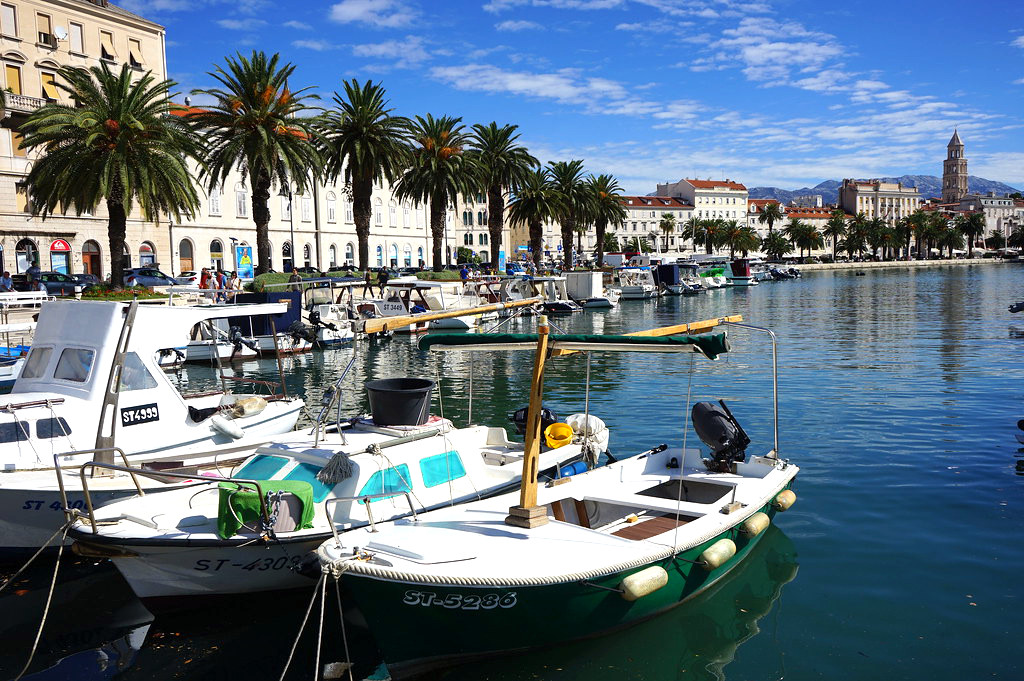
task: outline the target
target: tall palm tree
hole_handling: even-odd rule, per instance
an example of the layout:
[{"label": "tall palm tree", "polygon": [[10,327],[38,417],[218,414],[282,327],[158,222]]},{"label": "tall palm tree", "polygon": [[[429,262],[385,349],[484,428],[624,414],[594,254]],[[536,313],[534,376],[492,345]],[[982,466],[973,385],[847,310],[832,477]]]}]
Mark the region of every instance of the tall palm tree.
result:
[{"label": "tall palm tree", "polygon": [[894,240],[903,247],[903,254],[902,259],[906,260],[910,260],[910,244],[913,234],[912,226],[909,217],[902,217],[897,219],[893,227]]},{"label": "tall palm tree", "polygon": [[605,250],[605,234],[608,226],[620,226],[624,223],[627,213],[621,202],[621,188],[616,178],[607,174],[601,174],[587,178],[587,191],[591,194],[590,206],[595,227],[597,247],[596,264],[598,268],[602,267]]},{"label": "tall palm tree", "polygon": [[778,260],[793,250],[792,244],[783,234],[772,232],[761,241],[761,248],[768,256],[770,260]]},{"label": "tall palm tree", "polygon": [[577,222],[586,209],[586,204],[590,199],[583,176],[583,160],[574,160],[566,162],[562,161],[550,163],[548,167],[551,183],[561,197],[559,211],[556,217],[561,225],[564,267],[567,271],[573,267],[573,238]]},{"label": "tall palm tree", "polygon": [[868,236],[870,220],[866,214],[862,210],[848,221],[846,242],[848,253],[851,246],[855,246],[857,254],[862,255],[865,248]]},{"label": "tall palm tree", "polygon": [[666,251],[668,250],[668,237],[675,231],[676,225],[675,217],[670,213],[662,217],[662,218],[659,222],[659,227],[664,234]]},{"label": "tall palm tree", "polygon": [[947,227],[940,232],[937,239],[937,244],[940,249],[949,248],[949,256],[952,260],[954,256],[954,250],[963,248],[965,244],[964,237],[961,230],[954,226],[952,227]]},{"label": "tall palm tree", "polygon": [[1013,228],[1006,240],[1007,245],[1014,248],[1024,248],[1024,226],[1018,226],[1013,227]]},{"label": "tall palm tree", "polygon": [[474,159],[464,152],[470,139],[460,118],[445,116],[436,119],[428,113],[425,118],[417,116],[411,126],[410,133],[414,142],[409,166],[395,187],[395,194],[400,200],[409,199],[429,206],[433,253],[433,267],[436,272],[443,269],[442,247],[445,231],[446,212],[449,206],[453,206],[458,196],[469,196],[481,189],[480,176]]},{"label": "tall palm tree", "polygon": [[777,222],[784,220],[784,213],[779,203],[776,201],[766,204],[759,212],[758,221],[762,224],[768,223],[769,235],[773,233],[773,225]]},{"label": "tall palm tree", "polygon": [[722,236],[724,229],[724,221],[720,219],[700,219],[697,224],[694,239],[695,244],[700,243],[705,247],[707,255],[713,253],[713,250],[722,243]]},{"label": "tall palm tree", "polygon": [[551,184],[547,169],[534,168],[526,174],[516,189],[507,207],[510,223],[528,226],[531,250],[535,266],[539,269],[543,254],[543,222],[555,219],[561,209],[561,197]]},{"label": "tall palm tree", "polygon": [[745,241],[745,234],[743,228],[737,220],[730,220],[722,223],[719,243],[729,248],[730,259],[734,258],[736,250],[741,246],[741,242]]},{"label": "tall palm tree", "polygon": [[822,232],[823,236],[831,240],[833,253],[833,262],[836,258],[837,242],[846,234],[846,213],[840,208],[836,208],[831,214],[830,218],[826,223]]},{"label": "tall palm tree", "polygon": [[696,251],[697,239],[697,234],[701,232],[701,219],[692,215],[684,222],[681,237],[684,241],[689,238],[694,249]]},{"label": "tall palm tree", "polygon": [[950,220],[945,214],[935,211],[928,218],[928,223],[926,227],[924,237],[929,258],[930,256],[932,247],[934,247],[942,237],[949,226]]},{"label": "tall palm tree", "polygon": [[311,107],[306,103],[317,96],[305,93],[309,88],[292,91],[287,84],[296,67],[291,64],[279,65],[280,55],[267,56],[264,52],[254,51],[249,58],[237,53],[235,57],[226,57],[224,65],[207,74],[220,83],[220,88],[192,91],[213,98],[215,103],[190,114],[189,120],[204,136],[205,160],[203,175],[209,190],[222,186],[231,172],[238,168],[248,177],[251,194],[252,217],[256,228],[258,260],[255,274],[267,273],[271,260],[269,233],[270,212],[269,207],[270,190],[274,185],[291,188],[291,182],[300,193],[312,184],[310,174],[323,166],[314,141],[313,119],[304,115]]},{"label": "tall palm tree", "polygon": [[986,220],[983,212],[974,212],[966,215],[961,214],[956,218],[955,223],[958,229],[967,237],[968,251],[968,258],[973,257],[973,249],[977,241],[984,233],[986,226]]},{"label": "tall palm tree", "polygon": [[392,184],[400,175],[408,158],[408,137],[409,119],[391,113],[383,86],[370,80],[361,85],[356,79],[343,82],[344,97],[335,91],[333,99],[336,107],[325,114],[320,122],[326,175],[335,178],[342,176],[350,189],[353,206],[353,215],[358,243],[358,261],[360,270],[367,270],[369,266],[369,234],[372,209],[371,202],[374,183],[385,180]]},{"label": "tall palm tree", "polygon": [[915,241],[916,259],[922,259],[923,249],[925,238],[929,225],[929,218],[928,214],[921,210],[915,210],[907,219]]},{"label": "tall palm tree", "polygon": [[759,247],[761,241],[756,229],[748,225],[743,225],[740,229],[740,234],[734,243],[736,249],[741,252],[743,257],[747,257],[749,252]]},{"label": "tall palm tree", "polygon": [[529,153],[526,148],[518,143],[517,125],[506,125],[499,127],[495,121],[487,125],[475,124],[470,139],[470,146],[481,174],[481,180],[486,191],[488,210],[488,228],[490,239],[491,263],[496,267],[499,260],[505,208],[505,194],[519,184],[531,169],[539,165],[539,161]]},{"label": "tall palm tree", "polygon": [[881,257],[884,261],[886,254],[884,244],[887,238],[886,234],[888,227],[884,218],[878,217],[874,217],[869,220],[867,224],[867,240],[872,252],[872,256],[877,258],[877,250],[882,247],[882,255]]},{"label": "tall palm tree", "polygon": [[104,201],[108,211],[108,231],[112,286],[119,288],[123,280],[123,256],[127,216],[136,204],[147,221],[156,220],[160,213],[168,213],[180,220],[181,212],[194,212],[200,204],[186,160],[199,154],[198,139],[181,117],[171,115],[170,91],[175,82],[156,79],[150,71],[139,77],[126,63],[116,75],[104,64],[89,68],[65,67],[59,69],[57,87],[69,94],[72,104],[50,102],[34,112],[22,126],[25,148],[43,152],[33,165],[27,179],[33,214],[46,218],[62,207],[72,207],[79,216]]}]

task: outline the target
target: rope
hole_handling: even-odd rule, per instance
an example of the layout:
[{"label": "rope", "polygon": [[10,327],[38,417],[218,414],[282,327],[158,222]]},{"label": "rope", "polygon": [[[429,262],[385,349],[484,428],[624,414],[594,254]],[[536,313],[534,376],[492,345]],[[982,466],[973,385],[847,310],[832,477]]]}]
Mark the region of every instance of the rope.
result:
[{"label": "rope", "polygon": [[19,681],[26,673],[31,665],[38,648],[39,641],[46,622],[51,604],[64,547],[64,540],[72,522],[68,521],[64,526],[52,577],[51,582],[39,627],[36,634],[29,656],[24,666],[13,681]]},{"label": "rope", "polygon": [[339,620],[342,640],[345,657],[345,662],[348,668],[349,681],[353,681],[352,666],[349,650],[340,593],[340,581],[336,576],[335,581],[335,589],[339,616]]},{"label": "rope", "polygon": [[680,477],[677,495],[677,507],[675,520],[676,524],[673,533],[673,538],[672,542],[673,546],[677,544],[681,511],[682,494],[684,487],[685,468],[686,450],[688,431],[689,406],[690,404],[695,355],[691,355],[690,362],[690,370],[688,374],[688,385],[687,396],[684,406],[684,423],[683,446],[680,464]]},{"label": "rope", "polygon": [[[284,668],[279,678],[279,681],[284,681],[286,675],[291,664],[299,642],[303,633],[314,604],[318,595],[316,588],[313,593],[313,597],[310,601],[295,640],[291,649]],[[317,584],[317,590],[320,586],[320,583],[326,579],[326,575],[322,574]]]},{"label": "rope", "polygon": [[54,532],[50,537],[29,559],[19,570],[0,586],[0,593],[17,579],[29,566],[49,545],[57,535],[68,530],[75,521],[74,519],[68,521]]},{"label": "rope", "polygon": [[325,594],[326,590],[326,575],[322,575],[322,577],[319,581],[318,585],[320,588],[320,620],[318,630],[317,647],[315,657],[314,676],[312,681],[318,681],[320,670],[320,660],[322,648],[324,620],[324,613],[326,598]]}]

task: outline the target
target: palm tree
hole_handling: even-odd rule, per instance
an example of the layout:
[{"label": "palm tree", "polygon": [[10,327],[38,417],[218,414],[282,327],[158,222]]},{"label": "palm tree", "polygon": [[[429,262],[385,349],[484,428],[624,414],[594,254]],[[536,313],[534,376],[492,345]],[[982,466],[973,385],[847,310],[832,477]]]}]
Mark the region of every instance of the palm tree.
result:
[{"label": "palm tree", "polygon": [[597,251],[596,264],[598,268],[602,267],[605,250],[605,231],[608,226],[621,226],[627,216],[626,209],[622,206],[620,193],[622,190],[614,176],[604,174],[589,177],[587,181],[587,189],[591,196],[591,205],[596,233]]},{"label": "palm tree", "polygon": [[949,256],[952,260],[954,256],[953,249],[962,249],[964,246],[964,237],[960,230],[955,227],[946,227],[938,236],[937,243],[940,249],[949,248]]},{"label": "palm tree", "polygon": [[803,258],[804,244],[806,240],[806,234],[810,228],[809,224],[804,222],[797,218],[790,218],[789,222],[782,231],[785,236],[800,250],[800,257]]},{"label": "palm tree", "polygon": [[486,126],[475,123],[470,140],[470,147],[481,174],[481,179],[487,195],[488,216],[488,229],[490,237],[491,263],[497,266],[504,222],[505,193],[518,185],[532,168],[539,165],[539,161],[529,153],[525,147],[516,143],[519,137],[516,132],[518,125],[506,125],[499,127],[495,121]]},{"label": "palm tree", "polygon": [[875,217],[868,220],[866,236],[869,245],[872,251],[872,257],[877,259],[877,252],[878,248],[882,247],[882,259],[884,260],[886,255],[883,243],[886,239],[886,235],[887,225],[884,219],[880,217]]},{"label": "palm tree", "polygon": [[1014,248],[1024,248],[1024,226],[1015,226],[1006,240],[1007,245]]},{"label": "palm tree", "polygon": [[904,251],[903,259],[910,260],[910,244],[913,234],[912,225],[909,217],[902,217],[897,219],[893,228],[894,240],[903,247]]},{"label": "palm tree", "polygon": [[784,214],[780,204],[776,201],[765,204],[759,212],[758,220],[760,224],[768,224],[770,236],[773,232],[773,223],[784,220]]},{"label": "palm tree", "polygon": [[548,168],[552,185],[560,195],[559,211],[556,217],[561,225],[563,249],[564,266],[567,271],[573,266],[573,245],[572,241],[577,222],[586,209],[586,204],[590,198],[583,177],[583,160],[573,160],[568,162],[551,162]]},{"label": "palm tree", "polygon": [[561,197],[551,184],[548,169],[534,168],[527,173],[515,190],[507,208],[510,223],[516,225],[525,225],[529,228],[530,244],[535,266],[539,269],[543,253],[542,239],[544,222],[555,219],[561,209]]},{"label": "palm tree", "polygon": [[714,248],[718,246],[722,243],[722,234],[724,230],[724,221],[720,219],[702,219],[698,223],[694,237],[695,244],[699,243],[705,246],[707,254],[711,254]]},{"label": "palm tree", "polygon": [[685,239],[690,239],[694,249],[696,251],[697,234],[702,231],[701,226],[701,219],[692,215],[683,225],[683,229],[680,237],[685,241]]},{"label": "palm tree", "polygon": [[342,176],[349,188],[353,205],[353,215],[358,243],[358,263],[361,271],[369,268],[369,236],[372,208],[371,204],[373,185],[383,180],[393,183],[400,175],[408,158],[407,133],[410,121],[406,118],[392,115],[382,85],[369,80],[360,85],[356,79],[343,82],[344,98],[336,91],[333,97],[336,107],[325,114],[320,122],[326,176],[334,178]]},{"label": "palm tree", "polygon": [[168,213],[180,220],[181,212],[195,212],[200,202],[185,160],[200,153],[197,137],[180,116],[171,115],[170,91],[175,82],[155,79],[151,71],[140,76],[125,63],[117,75],[105,64],[89,68],[63,67],[57,72],[63,82],[56,85],[70,96],[72,104],[50,102],[34,112],[22,126],[25,148],[42,151],[26,179],[33,213],[44,218],[69,205],[79,215],[105,201],[108,212],[108,237],[111,261],[111,285],[119,289],[123,281],[123,255],[127,217],[136,204],[147,221],[157,220],[160,213]]},{"label": "palm tree", "polygon": [[663,216],[659,223],[659,227],[664,234],[666,251],[668,250],[668,237],[675,231],[676,223],[674,216],[670,213],[664,216]]},{"label": "palm tree", "polygon": [[986,220],[983,212],[975,212],[965,215],[958,215],[955,221],[957,228],[967,237],[968,251],[968,258],[973,257],[973,249],[977,241],[984,233],[986,226]]},{"label": "palm tree", "polygon": [[927,250],[930,258],[932,247],[936,245],[946,230],[949,226],[949,217],[937,211],[929,216],[924,236]]},{"label": "palm tree", "polygon": [[846,245],[848,253],[852,256],[853,254],[850,250],[851,246],[856,247],[856,251],[858,255],[862,255],[866,246],[866,242],[868,237],[870,220],[864,212],[859,212],[848,222],[847,231]]},{"label": "palm tree", "polygon": [[742,245],[740,242],[745,242],[746,237],[743,231],[743,228],[737,220],[731,220],[721,224],[721,232],[719,238],[719,243],[724,246],[728,246],[729,250],[730,259],[734,259],[735,251]]},{"label": "palm tree", "polygon": [[778,260],[788,253],[792,252],[793,247],[789,240],[782,234],[772,232],[761,241],[761,248],[768,256],[770,260]]},{"label": "palm tree", "polygon": [[314,141],[313,119],[303,115],[311,109],[306,103],[316,95],[304,94],[309,88],[291,91],[287,83],[296,68],[291,64],[279,65],[279,54],[269,57],[263,52],[254,51],[248,58],[240,54],[225,59],[225,67],[217,66],[209,74],[223,87],[192,92],[214,98],[214,104],[189,114],[189,120],[203,134],[205,147],[203,175],[210,191],[221,186],[233,170],[239,169],[247,175],[252,192],[251,199],[252,215],[256,228],[258,258],[256,274],[268,272],[271,260],[269,233],[270,212],[269,205],[270,190],[274,185],[291,188],[292,182],[299,193],[311,185],[310,174],[323,166]]},{"label": "palm tree", "polygon": [[395,193],[398,200],[410,199],[429,206],[434,272],[443,269],[442,246],[444,239],[447,208],[452,206],[459,195],[468,196],[478,191],[481,187],[479,171],[473,157],[464,152],[470,140],[460,119],[446,116],[435,119],[430,113],[424,118],[417,115],[409,130],[415,145],[411,152],[410,164],[395,186]]},{"label": "palm tree", "polygon": [[985,243],[988,248],[993,249],[1005,248],[1006,244],[1006,238],[1001,229],[998,229],[993,231],[987,239],[985,239]]},{"label": "palm tree", "polygon": [[917,259],[922,259],[923,248],[927,231],[929,226],[929,215],[921,210],[916,210],[907,218],[909,226],[913,235],[915,242],[916,255]]},{"label": "palm tree", "polygon": [[840,208],[836,208],[832,213],[822,232],[823,236],[831,240],[833,253],[833,262],[836,259],[837,243],[846,233],[846,213]]},{"label": "palm tree", "polygon": [[741,226],[741,233],[739,237],[735,242],[735,248],[741,252],[743,257],[747,257],[750,251],[759,247],[761,240],[756,229],[748,225]]}]

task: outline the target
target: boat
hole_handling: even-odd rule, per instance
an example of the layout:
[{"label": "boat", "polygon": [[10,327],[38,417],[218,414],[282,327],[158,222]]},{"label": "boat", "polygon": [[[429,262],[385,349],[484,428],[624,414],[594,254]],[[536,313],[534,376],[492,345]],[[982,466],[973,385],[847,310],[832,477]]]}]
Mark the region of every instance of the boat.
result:
[{"label": "boat", "polygon": [[432,329],[443,328],[458,330],[471,330],[479,324],[484,313],[478,311],[481,302],[474,298],[475,293],[463,291],[458,293],[450,292],[451,283],[419,280],[414,277],[404,277],[390,280],[385,287],[384,295],[378,298],[364,299],[355,307],[361,319],[372,319],[384,317],[408,318],[413,320],[440,312],[464,311],[460,314],[432,320],[414,321],[402,325],[395,330],[402,333],[421,333]]},{"label": "boat", "polygon": [[[254,341],[256,352],[261,356],[291,355],[311,351],[317,339],[317,334],[304,317],[303,292],[290,290],[237,293],[229,303],[221,306],[229,310],[234,310],[234,314],[228,318],[228,327],[236,327],[243,336]],[[264,304],[267,303],[280,303],[286,306],[280,313],[271,315],[263,314],[256,315],[246,314],[242,306],[248,304]]]},{"label": "boat", "polygon": [[[227,478],[200,480],[187,476],[188,486],[156,495],[141,494],[108,505],[81,518],[71,530],[75,551],[82,555],[110,557],[139,598],[160,604],[160,599],[259,592],[307,586],[309,582],[295,570],[333,533],[349,531],[385,520],[479,499],[517,487],[523,468],[524,444],[510,440],[505,428],[470,425],[457,429],[450,421],[429,414],[433,380],[402,378],[366,382],[372,414],[342,419],[329,401],[320,412],[315,434],[297,434],[260,448]],[[542,476],[556,479],[586,468],[584,458],[592,462],[607,448],[608,431],[596,417],[580,413],[561,422],[552,414],[549,418],[573,432],[541,454],[538,466]],[[511,415],[518,428],[524,426],[526,409]],[[330,392],[332,400],[340,399],[343,376]]]},{"label": "boat", "polygon": [[502,296],[505,301],[519,301],[535,298],[540,298],[540,306],[543,311],[552,314],[572,313],[581,311],[582,307],[570,296],[567,286],[567,280],[565,276],[536,276],[524,274],[507,280],[500,290]]},{"label": "boat", "polygon": [[621,298],[626,300],[651,298],[658,296],[658,289],[649,266],[639,267],[620,267],[615,269],[621,293]]},{"label": "boat", "polygon": [[[67,488],[70,507],[81,508],[86,505],[76,476],[60,483],[54,466],[77,467],[95,460],[112,463],[116,454],[125,462],[162,467],[220,463],[252,452],[256,447],[293,428],[305,402],[289,396],[282,386],[267,384],[275,393],[261,396],[233,390],[229,386],[243,386],[247,392],[258,380],[220,373],[221,389],[182,394],[158,365],[159,350],[183,344],[193,326],[230,314],[266,315],[283,312],[284,304],[191,307],[90,301],[44,302],[24,370],[0,408],[0,549],[38,549],[62,522],[61,483]],[[97,483],[96,505],[133,493],[137,484],[127,476],[114,476]]]},{"label": "boat", "polygon": [[600,271],[581,271],[565,273],[567,294],[583,309],[605,309],[617,306],[621,293],[620,289],[610,288],[605,288],[603,282],[604,273]]},{"label": "boat", "polygon": [[0,390],[13,387],[23,368],[30,348],[31,340],[36,326],[36,322],[16,322],[12,323],[0,323],[0,335],[3,339],[3,347],[0,347]]},{"label": "boat", "polygon": [[744,258],[739,258],[732,261],[730,265],[730,272],[727,277],[730,286],[753,286],[759,284],[758,280],[751,271],[750,261]]},{"label": "boat", "polygon": [[[725,403],[696,402],[690,414],[697,436],[712,450],[706,458],[695,448],[646,443],[634,455],[573,476],[559,484],[539,485],[535,476],[524,476],[519,492],[356,529],[327,540],[317,551],[325,579],[340,579],[362,613],[392,675],[411,674],[461,661],[528,650],[616,630],[658,614],[708,590],[745,559],[778,513],[791,507],[797,498],[791,488],[799,468],[780,456],[776,426],[775,444],[762,455],[746,455],[751,441]],[[578,352],[697,352],[712,359],[729,350],[728,338],[717,326],[728,323],[770,336],[774,360],[774,334],[754,326],[719,320],[714,333],[660,337],[551,335],[543,322],[536,333],[514,337],[497,334],[458,339],[432,335],[420,340],[420,348],[443,351],[533,349],[535,354],[526,445],[527,467],[538,452],[545,357]]]},{"label": "boat", "polygon": [[675,295],[699,293],[704,291],[696,275],[697,265],[690,263],[677,263],[659,264],[654,271],[654,278],[661,291],[667,295]]}]

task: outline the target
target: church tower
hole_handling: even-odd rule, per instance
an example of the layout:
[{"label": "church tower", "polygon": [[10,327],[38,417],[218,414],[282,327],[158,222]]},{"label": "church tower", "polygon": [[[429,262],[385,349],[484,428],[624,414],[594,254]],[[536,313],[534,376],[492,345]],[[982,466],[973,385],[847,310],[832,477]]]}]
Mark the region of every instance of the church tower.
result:
[{"label": "church tower", "polygon": [[947,158],[944,162],[943,170],[942,203],[957,203],[968,193],[968,183],[967,160],[964,156],[964,146],[956,130],[947,146]]}]

